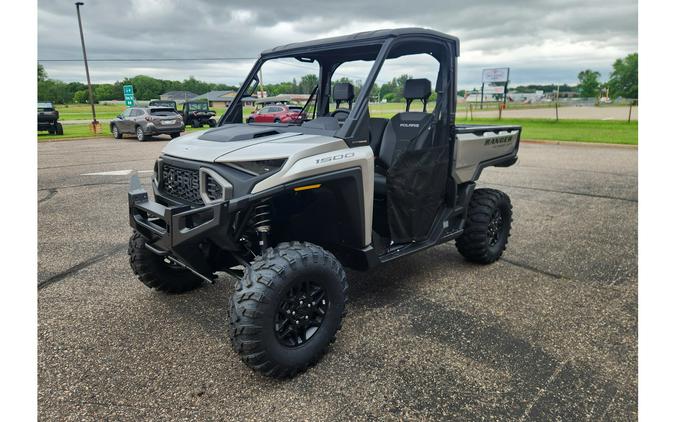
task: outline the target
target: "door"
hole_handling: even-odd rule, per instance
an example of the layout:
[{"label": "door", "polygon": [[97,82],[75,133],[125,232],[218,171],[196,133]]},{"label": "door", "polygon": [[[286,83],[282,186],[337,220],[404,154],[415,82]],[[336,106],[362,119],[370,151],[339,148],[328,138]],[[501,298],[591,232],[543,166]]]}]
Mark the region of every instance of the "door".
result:
[{"label": "door", "polygon": [[129,121],[129,126],[130,124],[129,130],[134,133],[135,133],[135,129],[137,125],[139,125],[144,126],[140,123],[144,118],[144,111],[140,109],[134,109],[131,113]]},{"label": "door", "polygon": [[124,110],[124,112],[120,115],[122,116],[120,120],[119,119],[118,127],[120,131],[127,133],[131,131],[129,127],[130,125],[130,115],[133,110],[134,109],[128,108]]},{"label": "door", "polygon": [[274,107],[263,107],[259,112],[258,117],[255,122],[262,122],[264,123],[273,121],[273,117],[271,113],[271,109]]}]

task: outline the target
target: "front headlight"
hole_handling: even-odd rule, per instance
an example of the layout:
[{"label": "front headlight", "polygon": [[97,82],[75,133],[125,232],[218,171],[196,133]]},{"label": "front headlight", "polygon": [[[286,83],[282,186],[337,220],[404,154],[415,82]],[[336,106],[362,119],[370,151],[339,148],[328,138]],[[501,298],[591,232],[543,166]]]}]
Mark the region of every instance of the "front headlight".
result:
[{"label": "front headlight", "polygon": [[237,169],[253,175],[257,176],[265,174],[279,170],[285,163],[286,159],[273,159],[271,160],[266,160],[254,161],[242,162],[226,163],[230,166]]}]

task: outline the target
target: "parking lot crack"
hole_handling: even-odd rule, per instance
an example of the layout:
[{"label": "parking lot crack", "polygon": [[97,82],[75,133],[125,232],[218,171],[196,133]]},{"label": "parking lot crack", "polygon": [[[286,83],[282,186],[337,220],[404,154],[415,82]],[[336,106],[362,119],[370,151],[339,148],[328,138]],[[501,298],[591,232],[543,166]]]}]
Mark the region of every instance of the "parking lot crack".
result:
[{"label": "parking lot crack", "polygon": [[49,200],[50,199],[55,196],[58,192],[57,188],[47,188],[49,189],[44,189],[48,192],[46,196],[38,201],[38,204],[42,203]]},{"label": "parking lot crack", "polygon": [[71,188],[86,187],[94,186],[115,185],[128,185],[128,182],[101,182],[97,183],[88,183],[76,185],[70,185],[60,186],[52,188],[44,188],[38,190],[40,191],[45,191]]},{"label": "parking lot crack", "polygon": [[540,269],[525,263],[502,257],[501,260],[515,266],[531,271],[551,277],[558,279],[568,279],[565,276],[555,273]]},{"label": "parking lot crack", "polygon": [[544,384],[537,392],[532,399],[528,404],[523,414],[519,420],[522,421],[527,420],[535,404],[547,393],[549,388],[560,374],[565,366],[569,363],[571,359],[566,359],[557,366],[551,375]]},{"label": "parking lot crack", "polygon": [[75,265],[61,272],[38,283],[38,290],[39,290],[52,284],[62,280],[92,265],[101,261],[106,258],[122,251],[128,246],[125,244],[119,244],[105,251]]},{"label": "parking lot crack", "polygon": [[550,189],[533,187],[513,185],[502,184],[496,183],[489,183],[489,185],[508,187],[522,189],[539,191],[546,192],[566,194],[596,198],[616,200],[637,203],[638,201],[637,199],[618,197],[612,196],[570,191]]}]

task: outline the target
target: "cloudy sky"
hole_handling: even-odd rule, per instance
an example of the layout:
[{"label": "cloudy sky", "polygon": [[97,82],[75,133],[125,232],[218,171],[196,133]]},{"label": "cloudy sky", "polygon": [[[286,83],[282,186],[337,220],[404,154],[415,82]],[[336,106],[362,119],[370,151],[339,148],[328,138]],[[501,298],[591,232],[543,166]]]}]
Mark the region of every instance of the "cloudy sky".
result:
[{"label": "cloudy sky", "polygon": [[[191,75],[203,80],[235,84],[241,81],[260,51],[281,44],[376,29],[412,26],[427,27],[458,36],[461,42],[459,84],[461,88],[479,87],[482,67],[511,67],[511,84],[544,83],[574,83],[579,70],[589,68],[600,71],[605,81],[615,59],[637,51],[637,0],[514,0],[507,2],[495,0],[458,1],[452,0],[396,0],[392,1],[332,0],[259,2],[234,0],[224,2],[204,0],[87,0],[81,10],[89,59],[145,59],[131,62],[90,62],[92,83],[110,82],[141,73],[159,78],[182,80]],[[38,5],[38,59],[82,59],[74,1],[39,0]],[[85,81],[82,62],[61,62],[43,61],[50,78],[68,81]],[[305,72],[301,67],[277,66],[268,70],[264,77],[270,83]],[[383,77],[391,77],[401,70],[421,77],[430,70],[421,62],[417,67],[391,66]],[[238,58],[230,61],[147,61],[148,58]],[[361,69],[342,69],[345,75],[361,77]]]}]

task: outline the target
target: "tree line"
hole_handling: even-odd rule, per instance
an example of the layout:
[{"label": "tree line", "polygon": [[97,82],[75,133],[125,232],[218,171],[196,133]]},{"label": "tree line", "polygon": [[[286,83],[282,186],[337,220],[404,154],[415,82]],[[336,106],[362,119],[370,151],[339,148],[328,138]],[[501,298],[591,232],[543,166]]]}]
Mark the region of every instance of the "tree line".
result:
[{"label": "tree line", "polygon": [[638,99],[638,53],[632,53],[623,58],[617,59],[613,64],[613,69],[606,84],[600,82],[601,73],[590,69],[582,70],[578,75],[578,92],[581,97],[596,98],[602,95],[612,98],[623,97],[621,98]]},{"label": "tree line", "polygon": [[[224,84],[211,83],[198,80],[191,76],[183,81],[164,80],[142,75],[131,77],[111,84],[92,84],[94,100],[95,102],[113,100],[124,100],[123,85],[133,84],[136,99],[141,100],[158,99],[160,95],[168,91],[189,91],[200,95],[212,90],[238,90],[235,86]],[[38,64],[38,101],[49,101],[60,104],[71,103],[85,103],[89,101],[87,86],[80,82],[72,82],[68,83],[48,78],[47,74],[42,65]]]},{"label": "tree line", "polygon": [[[580,97],[596,98],[603,94],[615,98],[620,97],[634,99],[638,99],[638,54],[634,53],[615,61],[607,83],[600,83],[600,72],[589,69],[583,71],[578,74],[579,85],[539,85],[533,84],[511,88],[510,92],[529,92],[540,90],[547,92],[572,92],[577,91]],[[123,85],[132,84],[134,88],[136,99],[141,100],[155,99],[167,91],[189,91],[200,95],[212,90],[238,90],[237,86],[200,81],[191,76],[183,81],[164,80],[143,75],[139,75],[110,84],[92,84],[94,101],[123,100]],[[42,65],[38,64],[38,100],[59,103],[88,103],[88,92],[85,84],[78,82],[65,82],[49,79]],[[318,77],[314,74],[306,74],[298,80],[263,85],[268,97],[284,94],[310,94],[318,82]],[[375,101],[398,102],[403,101],[403,88],[406,80],[411,79],[413,75],[403,74],[381,85],[374,84],[370,97]],[[356,96],[362,87],[362,81],[343,77],[334,81],[333,85],[338,82],[348,82],[354,84]],[[463,96],[466,90],[459,90],[458,95]],[[434,91],[430,100],[434,102],[436,94]]]}]

